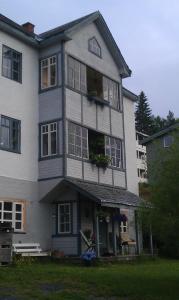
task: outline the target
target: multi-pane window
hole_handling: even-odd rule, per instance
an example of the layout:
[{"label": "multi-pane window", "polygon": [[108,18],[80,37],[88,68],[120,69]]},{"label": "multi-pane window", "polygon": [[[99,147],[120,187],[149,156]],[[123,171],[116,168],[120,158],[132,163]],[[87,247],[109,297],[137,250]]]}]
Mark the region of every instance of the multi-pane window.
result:
[{"label": "multi-pane window", "polygon": [[58,204],[58,233],[70,233],[71,231],[71,205],[70,203],[66,203],[64,204]]},{"label": "multi-pane window", "polygon": [[20,121],[4,116],[1,115],[0,118],[0,149],[12,151],[16,152],[20,152]]},{"label": "multi-pane window", "polygon": [[119,87],[118,83],[106,77],[103,77],[103,98],[106,100],[110,102],[111,106],[112,106],[117,109],[119,109]]},{"label": "multi-pane window", "polygon": [[88,158],[88,130],[85,128],[76,124],[69,122],[68,129],[68,153],[75,156],[79,157]]},{"label": "multi-pane window", "polygon": [[41,157],[52,156],[57,154],[57,122],[53,122],[55,123],[52,123],[41,125]]},{"label": "multi-pane window", "polygon": [[108,155],[110,157],[111,161],[111,165],[117,167],[121,168],[123,167],[122,158],[122,143],[120,139],[115,138],[107,136],[105,138],[105,155]]},{"label": "multi-pane window", "polygon": [[44,89],[56,86],[57,80],[57,61],[56,56],[54,56],[41,60],[41,89]]},{"label": "multi-pane window", "polygon": [[25,228],[22,227],[24,226],[23,222],[24,216],[23,217],[24,211],[24,204],[20,202],[1,201],[0,202],[0,222],[6,222],[11,224],[12,228],[14,228],[15,231],[21,231]]},{"label": "multi-pane window", "polygon": [[122,233],[126,233],[128,229],[128,226],[127,221],[121,221],[120,226],[120,232]]},{"label": "multi-pane window", "polygon": [[22,54],[6,46],[3,46],[2,53],[2,74],[3,76],[18,82],[21,82],[22,78]]},{"label": "multi-pane window", "polygon": [[85,65],[81,63],[77,60],[71,57],[68,57],[68,85],[72,88],[77,89],[75,90],[81,91],[85,93],[86,91],[86,67]]},{"label": "multi-pane window", "polygon": [[164,148],[167,148],[171,146],[174,140],[174,137],[171,135],[168,135],[164,136],[163,140],[163,144]]},{"label": "multi-pane window", "polygon": [[88,44],[89,51],[98,56],[99,57],[101,57],[101,48],[98,42],[94,36],[93,38],[89,39]]}]

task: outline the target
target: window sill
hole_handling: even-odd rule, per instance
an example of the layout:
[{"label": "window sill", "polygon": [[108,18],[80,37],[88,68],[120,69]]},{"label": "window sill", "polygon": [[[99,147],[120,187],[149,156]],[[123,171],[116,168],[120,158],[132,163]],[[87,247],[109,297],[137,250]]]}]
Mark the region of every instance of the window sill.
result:
[{"label": "window sill", "polygon": [[0,150],[10,152],[16,154],[22,154],[20,153],[22,152],[13,150],[0,147]]},{"label": "window sill", "polygon": [[87,95],[87,97],[89,101],[93,101],[98,104],[102,105],[106,105],[109,106],[110,105],[109,101],[108,101],[96,96]]},{"label": "window sill", "polygon": [[48,87],[43,89],[39,88],[39,94],[50,91],[57,88],[62,87],[59,85],[54,85],[56,86]]},{"label": "window sill", "polygon": [[42,157],[39,158],[39,161],[49,160],[62,157],[63,155],[56,154],[54,155]]}]

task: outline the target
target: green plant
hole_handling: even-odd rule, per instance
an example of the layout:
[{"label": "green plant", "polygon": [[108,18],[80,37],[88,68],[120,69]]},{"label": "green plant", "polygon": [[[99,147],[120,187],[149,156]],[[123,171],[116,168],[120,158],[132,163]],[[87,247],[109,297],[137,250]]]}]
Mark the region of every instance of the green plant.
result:
[{"label": "green plant", "polygon": [[91,154],[90,157],[91,162],[97,166],[98,167],[107,168],[110,162],[110,157],[106,155],[102,154]]},{"label": "green plant", "polygon": [[36,258],[31,256],[27,256],[25,257],[20,254],[17,254],[13,256],[13,264],[17,266],[26,265],[30,265],[35,262],[36,262]]}]

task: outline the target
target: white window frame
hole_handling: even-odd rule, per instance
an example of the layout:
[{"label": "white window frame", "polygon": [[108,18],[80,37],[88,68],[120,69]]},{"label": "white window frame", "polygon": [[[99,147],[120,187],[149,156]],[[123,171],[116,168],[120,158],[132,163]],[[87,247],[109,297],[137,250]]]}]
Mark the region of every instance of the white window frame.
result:
[{"label": "white window frame", "polygon": [[[0,201],[1,205],[0,212],[1,212],[0,217],[0,222],[11,222],[12,224],[12,228],[14,228],[14,232],[20,232],[24,231],[24,203],[22,202],[14,201],[10,201],[2,200]],[[12,205],[12,210],[5,210],[4,207],[4,203],[11,203]],[[12,218],[10,219],[5,219],[4,217],[4,213],[10,213],[12,214]],[[17,222],[20,223],[21,223],[21,229],[19,229],[15,228]],[[16,205],[21,205],[21,211],[16,211]],[[16,214],[22,215],[21,216],[21,220],[16,219]]]},{"label": "white window frame", "polygon": [[125,221],[121,221],[120,226],[120,231],[123,235],[123,233],[127,233],[128,231],[128,222],[127,221],[123,222]]},{"label": "white window frame", "polygon": [[[163,147],[165,148],[169,148],[173,142],[173,138],[174,139],[172,135],[167,135],[163,137]],[[168,138],[172,139],[170,141],[170,143],[166,143],[167,138]]]},{"label": "white window frame", "polygon": [[[115,137],[105,136],[105,155],[108,155],[109,156],[111,160],[110,165],[111,163],[111,166],[119,168],[123,168],[123,163],[122,150],[123,144],[121,140],[119,139],[113,138]],[[120,163],[118,167],[117,162],[118,157],[117,155],[117,151],[120,151]],[[111,143],[111,139],[114,139],[115,143],[115,147],[113,147]],[[117,148],[117,144],[116,141],[117,139],[120,143],[120,148]],[[115,164],[113,163],[112,158],[114,158],[115,162]],[[115,153],[115,155],[112,154],[113,150]],[[108,144],[107,142],[107,138],[109,142]]]},{"label": "white window frame", "polygon": [[[88,129],[86,128],[76,124],[72,122],[69,122],[68,125],[68,154],[72,155],[73,156],[82,158],[87,159],[89,159],[89,152],[88,135]],[[74,147],[75,148],[77,147],[81,149],[81,155],[79,155],[76,153],[70,153],[69,146],[70,148],[70,145]],[[72,132],[70,132],[70,125],[74,126],[78,126],[80,131],[80,135],[78,135],[76,134],[76,130]],[[84,156],[83,153],[84,148],[83,143],[83,139],[85,139],[87,143],[87,149],[86,147],[87,156]],[[74,143],[72,143],[71,144],[69,136],[72,135],[74,140]],[[80,138],[80,146],[76,144],[76,138]],[[87,130],[86,131],[86,138],[83,137],[83,129]]]},{"label": "white window frame", "polygon": [[[58,142],[57,135],[58,130],[57,126],[58,126],[57,122],[51,122],[53,123],[42,124],[41,127],[41,157],[45,157],[57,155],[57,140]],[[44,135],[47,134],[48,136],[48,153],[47,155],[43,155],[43,135]],[[52,153],[51,148],[51,133],[54,133],[52,132],[56,132],[56,152],[54,153]],[[51,131],[51,126],[56,126],[56,128],[52,130]],[[45,129],[45,131],[47,127],[47,129],[48,130],[43,132],[43,129]]]},{"label": "white window frame", "polygon": [[[56,86],[57,82],[57,56],[55,55],[50,57],[49,57],[41,60],[40,64],[41,72],[41,90],[42,90]],[[55,80],[54,84],[51,84],[51,66],[55,66]],[[46,69],[47,67],[47,86],[43,86],[43,70]],[[46,61],[46,65],[43,66],[43,65]]]},{"label": "white window frame", "polygon": [[[58,204],[58,234],[70,234],[72,229],[72,216],[71,207],[71,203],[62,203]],[[68,206],[69,208],[69,222],[64,221],[63,223],[64,227],[66,223],[67,224],[69,225],[69,230],[67,231],[68,230],[61,231],[60,228],[61,223],[62,225],[61,221],[60,216],[61,218],[60,209],[63,205],[63,207]]]}]

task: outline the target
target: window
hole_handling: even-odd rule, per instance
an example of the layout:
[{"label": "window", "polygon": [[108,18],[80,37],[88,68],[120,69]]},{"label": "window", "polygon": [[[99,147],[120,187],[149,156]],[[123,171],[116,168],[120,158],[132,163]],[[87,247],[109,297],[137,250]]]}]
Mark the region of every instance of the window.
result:
[{"label": "window", "polygon": [[87,89],[88,95],[95,97],[99,97],[99,98],[103,99],[103,78],[102,74],[93,69],[89,67],[87,67]]},{"label": "window", "polygon": [[163,144],[164,148],[166,148],[170,147],[173,142],[174,139],[173,136],[169,135],[165,136],[164,136],[163,140]]},{"label": "window", "polygon": [[70,203],[66,203],[64,204],[58,204],[58,233],[70,233],[71,231],[71,207]]},{"label": "window", "polygon": [[23,221],[24,217],[24,203],[20,202],[0,201],[0,222],[6,222],[11,224],[12,228],[14,228],[14,231],[23,231],[24,227]]},{"label": "window", "polygon": [[112,106],[117,109],[119,109],[119,87],[118,83],[106,77],[103,77],[103,96],[104,100],[106,100],[110,102],[111,106]]},{"label": "window", "polygon": [[68,85],[72,88],[77,89],[75,90],[81,91],[85,93],[86,91],[86,67],[85,65],[81,63],[77,60],[71,57],[68,57]]},{"label": "window", "polygon": [[137,170],[138,174],[138,177],[141,178],[147,178],[147,171],[144,169],[142,169],[138,168]]},{"label": "window", "polygon": [[20,152],[20,121],[4,116],[1,115],[0,118],[0,149],[7,150],[15,152]]},{"label": "window", "polygon": [[120,226],[120,232],[122,233],[126,233],[128,229],[128,226],[127,221],[121,221]]},{"label": "window", "polygon": [[94,36],[93,38],[89,39],[88,43],[88,47],[89,51],[101,58],[101,48],[98,42]]},{"label": "window", "polygon": [[57,123],[55,122],[53,123],[52,123],[41,125],[41,157],[43,157],[52,156],[57,154]]},{"label": "window", "polygon": [[117,167],[121,168],[123,167],[122,156],[122,143],[120,139],[117,139],[112,137],[106,136],[105,139],[105,155],[108,155],[110,157],[111,161],[111,165]]},{"label": "window", "polygon": [[22,78],[22,54],[6,46],[3,46],[2,53],[2,74],[3,76],[18,82],[21,82]]},{"label": "window", "polygon": [[56,86],[57,81],[56,77],[57,78],[56,58],[56,56],[54,56],[41,60],[41,89],[44,89]]},{"label": "window", "polygon": [[69,122],[68,131],[68,153],[72,155],[74,155],[78,157],[88,158],[88,130],[85,128],[71,122]]}]

